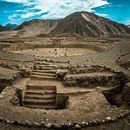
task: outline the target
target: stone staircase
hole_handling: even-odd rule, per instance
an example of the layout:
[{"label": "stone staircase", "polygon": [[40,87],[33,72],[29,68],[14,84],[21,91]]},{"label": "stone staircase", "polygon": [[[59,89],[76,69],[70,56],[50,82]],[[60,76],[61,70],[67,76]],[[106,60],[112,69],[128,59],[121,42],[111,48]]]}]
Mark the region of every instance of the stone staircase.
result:
[{"label": "stone staircase", "polygon": [[36,64],[34,67],[33,71],[31,73],[31,78],[39,79],[43,80],[44,79],[49,79],[47,80],[51,79],[49,80],[53,79],[56,79],[56,73],[58,68],[56,67],[58,66],[46,64]]},{"label": "stone staircase", "polygon": [[[56,75],[58,70],[59,70],[57,66],[49,63],[41,62],[36,62],[32,70],[29,75],[30,75],[30,83],[29,81],[23,91],[22,100],[22,106],[30,108],[39,109],[57,109],[57,104],[61,104],[65,102],[66,101],[64,97],[60,97],[60,101],[57,95],[57,88],[55,84],[54,86],[52,81],[51,83],[51,80],[56,80],[57,76]],[[48,84],[40,84],[41,80],[42,81],[48,82]],[[66,105],[62,105],[60,106],[64,106]]]},{"label": "stone staircase", "polygon": [[25,90],[24,95],[22,102],[23,106],[31,108],[44,109],[52,109],[56,108],[56,92],[57,94],[56,86],[49,86],[39,85],[35,86],[31,85],[27,85]]}]

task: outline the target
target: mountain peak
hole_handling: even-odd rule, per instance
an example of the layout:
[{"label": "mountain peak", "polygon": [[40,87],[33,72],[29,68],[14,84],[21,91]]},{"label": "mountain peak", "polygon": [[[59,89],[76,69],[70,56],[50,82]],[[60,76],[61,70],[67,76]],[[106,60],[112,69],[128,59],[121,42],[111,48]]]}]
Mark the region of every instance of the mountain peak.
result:
[{"label": "mountain peak", "polygon": [[[130,34],[130,28],[128,28],[128,26],[115,22],[106,18],[101,17],[93,13],[91,13],[84,11],[80,11],[82,12],[76,12],[71,14],[67,16],[63,19],[56,20],[52,20],[34,19],[30,20],[23,23],[19,26],[16,29],[21,36],[32,36],[42,34],[47,34],[51,33],[55,34],[60,33],[69,33],[84,36],[100,37],[119,36],[129,36]],[[5,29],[10,29],[7,27],[12,25],[11,24],[7,24]],[[2,26],[0,30],[4,30]]]},{"label": "mountain peak", "polygon": [[52,31],[52,33],[73,33],[78,34],[84,36],[98,36],[96,37],[102,36],[100,37],[104,36],[119,35],[130,35],[130,29],[126,26],[122,24],[117,23],[106,18],[105,18],[98,16],[95,14],[83,11],[79,12],[76,12],[66,17],[60,22],[58,24]]},{"label": "mountain peak", "polygon": [[11,30],[16,29],[18,25],[17,24],[13,24],[9,23],[4,26]]},{"label": "mountain peak", "polygon": [[8,28],[1,25],[0,26],[0,32],[4,31],[8,31],[9,29]]}]

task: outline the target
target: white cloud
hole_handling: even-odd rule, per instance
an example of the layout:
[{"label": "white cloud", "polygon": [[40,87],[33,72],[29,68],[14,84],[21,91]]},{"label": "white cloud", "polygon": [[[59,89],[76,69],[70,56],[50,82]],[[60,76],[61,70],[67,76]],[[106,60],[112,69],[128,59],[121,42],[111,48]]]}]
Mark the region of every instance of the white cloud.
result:
[{"label": "white cloud", "polygon": [[49,12],[49,14],[44,16],[44,15],[41,17],[45,18],[43,17],[48,18],[46,17],[53,18],[62,18],[70,14],[71,13],[78,11],[87,11],[91,12],[95,11],[92,9],[98,7],[109,4],[107,1],[99,0],[72,0],[52,0],[54,1],[50,0],[45,1],[43,0],[37,0],[40,2],[33,8],[38,9],[39,9],[45,12]]},{"label": "white cloud", "polygon": [[[23,4],[23,6],[28,6],[28,9],[21,11],[23,10],[16,11],[15,13],[22,13],[21,18],[31,18],[33,16],[41,15],[41,19],[42,18],[49,19],[58,18],[62,18],[70,14],[71,13],[78,11],[85,11],[94,12],[94,8],[110,4],[106,1],[108,0],[2,0],[4,1],[18,3]],[[48,12],[47,13],[46,15],[42,15],[44,12]],[[35,10],[40,10],[37,12],[33,11]]]},{"label": "white cloud", "polygon": [[109,16],[110,15],[106,14],[101,13],[103,14],[99,13],[94,13],[96,14],[103,17],[109,18]]},{"label": "white cloud", "polygon": [[13,18],[17,17],[17,14],[12,14],[14,15],[8,16],[9,22],[10,23],[14,24],[12,23],[18,23],[18,20]]},{"label": "white cloud", "polygon": [[21,17],[24,18],[28,18],[33,16],[35,14],[33,12],[29,12],[29,13],[22,14]]},{"label": "white cloud", "polygon": [[129,19],[127,19],[123,22],[127,25],[130,25],[130,17]]},{"label": "white cloud", "polygon": [[20,3],[24,3],[29,1],[27,0],[1,0],[4,1],[9,2]]}]

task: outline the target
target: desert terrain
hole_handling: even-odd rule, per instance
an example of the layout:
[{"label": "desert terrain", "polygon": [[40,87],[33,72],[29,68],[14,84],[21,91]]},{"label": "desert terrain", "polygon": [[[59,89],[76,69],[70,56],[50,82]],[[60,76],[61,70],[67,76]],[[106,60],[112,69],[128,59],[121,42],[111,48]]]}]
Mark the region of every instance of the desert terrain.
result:
[{"label": "desert terrain", "polygon": [[[91,33],[89,33],[83,29],[83,25],[92,21],[92,17],[95,21],[97,19],[95,15],[82,12],[80,16],[79,13],[68,16],[63,20],[58,22],[54,20],[52,26],[49,26],[48,20],[45,25],[47,31],[44,33],[32,31],[37,20],[30,24],[32,25],[24,24],[29,27],[22,27],[13,31],[8,31],[0,32],[0,112],[0,130],[29,130],[48,129],[55,130],[53,129],[70,130],[78,129],[85,130],[130,130],[130,35],[129,37],[130,30],[125,25],[121,25],[108,20],[103,20],[103,18],[99,18],[98,22],[101,22],[109,28],[101,28],[97,23],[93,21],[93,27],[87,26]],[[69,19],[70,19],[79,25],[74,27],[68,23]],[[73,27],[68,33],[65,28],[69,26]],[[62,28],[64,21],[67,25]],[[37,25],[41,27],[42,22],[40,20],[40,24]],[[80,21],[75,22],[76,17]],[[80,27],[78,22],[82,22]],[[110,31],[110,27],[112,27]]]}]

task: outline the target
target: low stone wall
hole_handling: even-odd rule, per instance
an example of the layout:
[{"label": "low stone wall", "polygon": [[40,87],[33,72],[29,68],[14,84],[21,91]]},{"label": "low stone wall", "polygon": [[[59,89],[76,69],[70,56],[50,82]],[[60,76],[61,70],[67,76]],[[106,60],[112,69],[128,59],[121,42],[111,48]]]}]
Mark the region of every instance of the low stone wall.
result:
[{"label": "low stone wall", "polygon": [[68,76],[70,77],[65,76],[63,80],[64,85],[71,86],[80,86],[84,87],[93,86],[103,85],[108,86],[114,86],[118,84],[122,84],[124,85],[127,81],[127,76],[125,74],[121,73],[115,73],[114,75],[110,76],[103,76],[97,77],[99,76],[94,77],[90,77],[86,76],[80,77],[76,76],[78,77],[74,77]]},{"label": "low stone wall", "polygon": [[125,118],[130,115],[130,110],[127,110],[121,113],[116,116],[110,117],[106,117],[105,119],[99,120],[101,119],[96,119],[94,120],[81,122],[77,123],[72,121],[70,121],[63,123],[53,123],[55,124],[47,122],[46,123],[42,122],[41,124],[36,122],[32,123],[27,120],[21,122],[16,120],[17,121],[14,121],[6,120],[1,117],[0,116],[0,121],[2,121],[8,124],[21,125],[19,126],[31,127],[43,129],[57,129],[55,130],[60,129],[79,129],[91,127],[97,126],[101,126],[99,125],[115,122],[121,119]]},{"label": "low stone wall", "polygon": [[[3,95],[3,97],[1,97],[0,98],[2,98],[0,104],[1,109],[2,107],[2,112],[0,112],[0,121],[6,122],[7,124],[11,124],[24,126],[29,127],[33,127],[45,129],[47,128],[48,129],[78,129],[85,128],[102,125],[103,124],[114,122],[126,117],[130,115],[130,110],[121,110],[115,113],[111,114],[113,116],[107,116],[103,118],[98,118],[98,117],[93,119],[76,122],[72,120],[70,121],[65,120],[63,124],[63,122],[59,122],[53,123],[49,121],[44,122],[36,122],[31,119],[31,121],[27,116],[27,120],[26,118],[20,119],[23,117],[19,118],[19,116],[27,114],[27,110],[30,112],[28,114],[33,115],[33,113],[36,117],[34,110],[29,109],[21,107],[21,108],[17,106],[18,107],[13,106],[18,103],[17,100],[18,102],[16,95],[16,89],[12,87],[10,90],[10,87],[7,87],[0,95],[1,96]],[[10,118],[10,115],[12,118],[14,113],[17,112],[17,115],[20,111],[20,109],[22,113],[14,119]],[[16,102],[12,102],[12,98],[13,99],[15,99],[13,101],[17,101]],[[5,114],[5,115],[3,114],[4,112]],[[16,111],[14,111],[15,109]],[[44,117],[44,114],[43,115]],[[9,116],[6,116],[7,115]]]},{"label": "low stone wall", "polygon": [[2,91],[6,86],[14,84],[16,81],[22,77],[22,73],[21,72],[17,72],[16,75],[13,75],[12,78],[8,79],[4,78],[0,79],[0,92],[2,92]]},{"label": "low stone wall", "polygon": [[26,55],[17,53],[9,52],[0,52],[0,59],[3,60],[7,60],[20,61],[24,62],[25,61],[34,61],[34,56],[32,55]]},{"label": "low stone wall", "polygon": [[38,49],[43,48],[54,48],[54,46],[60,48],[86,48],[92,50],[94,50],[98,52],[101,52],[107,49],[108,49],[108,45],[104,44],[105,45],[101,45],[93,42],[88,43],[90,42],[85,42],[75,41],[75,43],[72,41],[65,40],[61,41],[52,39],[54,40],[49,39],[51,40],[41,42],[41,43],[37,41],[35,43],[34,41],[28,42],[22,43],[24,42],[16,43],[11,45],[10,48],[7,49],[7,51],[13,51],[20,50],[33,49],[40,48]]},{"label": "low stone wall", "polygon": [[79,66],[70,66],[70,70],[69,68],[70,72],[70,73],[74,74],[85,73],[98,72],[105,72],[103,71],[108,72],[113,72],[115,71],[110,68],[105,67],[107,66],[100,66],[96,65],[94,66],[81,66],[83,67]]}]

